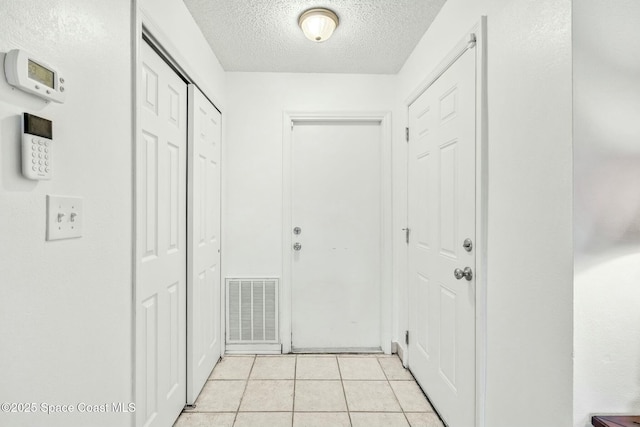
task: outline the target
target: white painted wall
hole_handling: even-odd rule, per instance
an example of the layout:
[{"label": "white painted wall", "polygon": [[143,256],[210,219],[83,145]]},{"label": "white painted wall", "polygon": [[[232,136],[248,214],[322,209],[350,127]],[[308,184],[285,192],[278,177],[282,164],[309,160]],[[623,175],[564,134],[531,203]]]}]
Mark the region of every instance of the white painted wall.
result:
[{"label": "white painted wall", "polygon": [[[72,0],[3,0],[0,16],[0,63],[9,49],[23,48],[64,70],[67,90],[66,104],[45,105],[34,97],[10,89],[4,78],[0,78],[0,273],[0,401],[60,404],[131,402],[131,325],[131,81],[130,2],[126,0],[103,2],[80,2]],[[19,114],[27,111],[53,120],[53,180],[40,182],[25,180],[20,175]],[[78,240],[45,242],[45,194],[82,196],[84,212],[83,237]],[[8,414],[0,411],[0,425],[15,426],[103,426],[126,425],[130,417],[125,414]]]},{"label": "white painted wall", "polygon": [[576,427],[590,426],[590,415],[597,413],[640,414],[640,264],[640,141],[640,40],[637,36],[637,25],[640,20],[640,3],[633,0],[582,0],[573,4],[574,128],[574,175],[575,307],[574,423]]},{"label": "white painted wall", "polygon": [[142,20],[151,32],[197,85],[201,90],[221,111],[224,107],[225,83],[225,72],[210,47],[186,6],[182,0],[138,0]]},{"label": "white painted wall", "polygon": [[227,143],[223,157],[223,246],[222,257],[223,277],[267,276],[282,277],[283,171],[283,142],[282,125],[284,112],[390,111],[392,104],[395,76],[381,75],[258,73],[240,73],[232,72],[227,74],[227,106],[225,120]]},{"label": "white painted wall", "polygon": [[[394,104],[394,230],[402,229],[406,215],[404,129],[407,114],[402,102],[482,13],[488,15],[489,41],[489,159],[491,166],[489,190],[489,261],[486,426],[537,425],[539,418],[529,414],[544,414],[548,425],[571,425],[572,343],[571,45],[569,0],[449,0],[398,76],[232,73],[225,76],[216,60],[209,55],[179,0],[143,1],[141,6],[185,60],[185,67],[217,104],[228,100],[225,111],[224,206],[223,261],[226,275],[281,275],[282,110],[388,110]],[[9,0],[2,3],[0,52],[21,46],[63,67],[70,83],[67,104],[44,107],[26,95],[14,92],[0,79],[0,322],[2,381],[0,400],[60,403],[127,401],[131,399],[131,75],[130,2],[80,3],[70,0],[35,0],[29,3]],[[51,182],[32,183],[19,178],[18,113],[29,111],[54,119],[56,140],[55,177]],[[82,240],[44,243],[45,193],[83,196],[86,219]],[[0,414],[0,425],[125,425],[123,415],[16,416]],[[404,243],[401,232],[394,239],[395,283],[402,283]],[[399,338],[406,328],[406,318],[399,316],[394,334]],[[101,161],[89,167],[79,162],[97,155]],[[406,298],[406,288],[397,288],[396,304]],[[90,91],[96,80],[105,82],[95,93]]]},{"label": "white painted wall", "polygon": [[[487,427],[538,426],[542,415],[547,425],[568,426],[572,421],[572,258],[571,35],[571,2],[567,0],[449,0],[398,75],[397,111],[405,111],[404,99],[426,77],[453,46],[484,14],[488,16],[489,211],[488,236],[488,303],[485,401],[482,410]],[[402,128],[407,122],[405,113],[404,120],[396,120],[395,167],[403,166],[398,160],[407,154],[401,144]],[[407,320],[405,315],[398,324],[397,335],[406,329]],[[401,301],[406,300],[406,289],[402,286],[398,291]],[[406,215],[400,202],[396,212],[398,216]],[[402,173],[397,171],[397,176],[403,181]]]},{"label": "white painted wall", "polygon": [[[48,105],[7,85],[5,78],[0,78],[0,341],[0,402],[28,402],[64,405],[128,402],[132,401],[132,201],[132,6],[130,1],[80,2],[73,0],[3,0],[0,15],[0,63],[4,62],[4,53],[15,48],[24,48],[63,70],[67,81],[67,102],[62,105]],[[151,21],[165,27],[164,40],[179,50],[184,67],[216,103],[224,103],[224,73],[181,0],[149,2],[146,12]],[[54,178],[50,181],[35,182],[23,179],[20,174],[19,115],[26,111],[54,121]],[[85,216],[83,238],[45,243],[45,194],[78,196],[83,198]],[[69,414],[9,414],[0,412],[0,426],[124,426],[133,421],[128,414],[84,414],[76,412]]]},{"label": "white painted wall", "polygon": [[227,106],[226,123],[228,139],[223,159],[223,169],[225,194],[223,204],[223,252],[224,276],[282,276],[282,123],[284,111],[388,111],[391,104],[394,77],[382,75],[257,73],[229,72],[227,76]]}]

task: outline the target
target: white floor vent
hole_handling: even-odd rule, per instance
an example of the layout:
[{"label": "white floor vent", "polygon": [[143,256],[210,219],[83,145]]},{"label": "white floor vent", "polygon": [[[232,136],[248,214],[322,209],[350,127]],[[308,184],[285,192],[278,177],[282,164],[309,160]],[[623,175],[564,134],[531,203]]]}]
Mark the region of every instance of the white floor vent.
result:
[{"label": "white floor vent", "polygon": [[227,315],[226,330],[226,348],[228,353],[235,352],[280,352],[280,345],[278,327],[278,296],[279,280],[275,278],[246,279],[242,278],[226,278],[226,311]]}]

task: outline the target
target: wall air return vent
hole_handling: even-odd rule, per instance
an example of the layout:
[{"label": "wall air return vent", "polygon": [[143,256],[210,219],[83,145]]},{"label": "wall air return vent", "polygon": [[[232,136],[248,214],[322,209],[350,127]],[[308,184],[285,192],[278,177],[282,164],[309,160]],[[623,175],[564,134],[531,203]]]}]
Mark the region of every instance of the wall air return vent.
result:
[{"label": "wall air return vent", "polygon": [[227,315],[226,330],[226,349],[228,353],[239,352],[280,352],[280,345],[278,325],[278,302],[279,280],[275,278],[226,278],[226,311]]}]

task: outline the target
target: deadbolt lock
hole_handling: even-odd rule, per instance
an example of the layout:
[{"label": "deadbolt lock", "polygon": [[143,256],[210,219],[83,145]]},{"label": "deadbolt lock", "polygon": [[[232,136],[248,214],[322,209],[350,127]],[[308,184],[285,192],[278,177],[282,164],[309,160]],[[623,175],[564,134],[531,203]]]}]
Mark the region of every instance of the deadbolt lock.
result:
[{"label": "deadbolt lock", "polygon": [[471,252],[473,248],[473,243],[471,239],[470,238],[466,238],[463,243],[463,247],[467,252]]},{"label": "deadbolt lock", "polygon": [[300,227],[296,227],[293,229],[293,233],[296,235],[300,235],[301,233],[301,229]]}]

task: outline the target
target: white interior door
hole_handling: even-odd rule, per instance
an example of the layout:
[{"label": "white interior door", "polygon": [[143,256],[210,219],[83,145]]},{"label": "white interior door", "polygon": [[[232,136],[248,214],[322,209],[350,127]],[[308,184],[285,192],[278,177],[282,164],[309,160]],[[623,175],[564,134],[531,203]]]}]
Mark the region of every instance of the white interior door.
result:
[{"label": "white interior door", "polygon": [[188,378],[187,403],[193,404],[218,360],[221,352],[220,327],[220,220],[221,180],[220,169],[221,147],[221,114],[198,89],[195,85],[189,85],[189,209],[188,304],[189,309],[187,321],[188,339],[187,372]]},{"label": "white interior door", "polygon": [[175,72],[165,63],[147,43],[141,42],[142,71],[139,89],[139,106],[141,133],[137,135],[136,152],[136,383],[136,424],[140,426],[171,426],[184,407],[186,395],[186,263],[186,212],[187,86]]},{"label": "white interior door", "polygon": [[295,122],[292,131],[292,225],[300,228],[300,234],[293,234],[293,241],[301,245],[299,250],[291,249],[292,265],[292,346],[294,351],[319,351],[380,350],[381,224],[381,127],[379,122],[302,122]]},{"label": "white interior door", "polygon": [[475,272],[475,247],[468,252],[462,244],[468,238],[475,243],[475,49],[467,51],[436,80],[409,108],[411,138],[409,144],[409,226],[412,231],[409,249],[410,334],[409,353],[410,369],[445,421],[452,427],[469,427],[475,425],[475,278],[455,279],[454,270],[468,267]]}]

